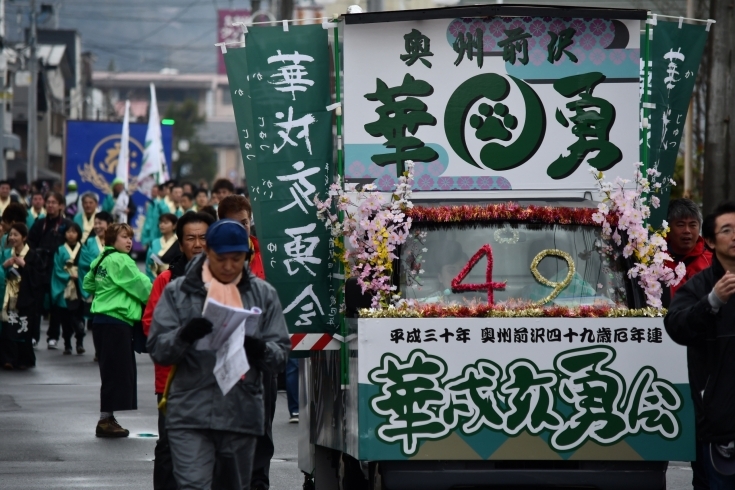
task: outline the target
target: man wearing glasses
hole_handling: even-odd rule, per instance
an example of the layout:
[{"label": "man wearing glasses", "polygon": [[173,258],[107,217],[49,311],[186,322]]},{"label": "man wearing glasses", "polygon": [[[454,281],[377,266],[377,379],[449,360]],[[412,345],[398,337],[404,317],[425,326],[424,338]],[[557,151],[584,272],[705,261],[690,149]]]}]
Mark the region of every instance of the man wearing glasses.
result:
[{"label": "man wearing glasses", "polygon": [[735,202],[727,202],[719,205],[714,212],[704,219],[702,233],[707,245],[714,250],[712,265],[689,280],[676,293],[664,321],[668,333],[675,342],[686,346],[693,355],[689,355],[689,381],[692,395],[696,408],[699,451],[711,488],[726,489],[735,489],[735,300],[729,302],[735,291]]}]

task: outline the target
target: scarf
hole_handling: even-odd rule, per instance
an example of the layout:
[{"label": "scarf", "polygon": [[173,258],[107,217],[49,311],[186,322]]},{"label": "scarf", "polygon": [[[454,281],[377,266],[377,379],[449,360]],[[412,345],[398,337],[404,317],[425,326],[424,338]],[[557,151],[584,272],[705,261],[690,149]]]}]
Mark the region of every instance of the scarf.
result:
[{"label": "scarf", "polygon": [[243,308],[242,298],[237,286],[242,277],[242,273],[233,281],[227,284],[223,284],[213,277],[209,267],[209,261],[205,260],[202,269],[202,279],[207,289],[207,299],[212,299],[227,306],[238,308]]},{"label": "scarf", "polygon": [[[64,247],[69,255],[69,258],[64,268],[70,276],[78,276],[78,266],[73,264],[81,247],[79,241],[72,250],[68,243],[64,243]],[[75,280],[70,278],[64,290],[63,296],[65,300],[69,300],[73,301],[78,299],[76,284]]]},{"label": "scarf", "polygon": [[[9,317],[8,313],[17,309],[16,307],[19,294],[20,282],[20,275],[6,274],[6,287],[3,301],[2,318],[3,321],[9,321]],[[28,244],[25,244],[19,255],[14,248],[11,251],[11,257],[18,257],[25,258],[25,257],[29,250]],[[13,268],[17,270],[19,268],[17,264],[13,264]]]},{"label": "scarf", "polygon": [[[160,237],[161,249],[155,254],[159,257],[163,257],[173,245],[173,244],[177,242],[177,236],[174,234],[167,242],[164,237]],[[169,268],[168,264],[160,264],[154,261],[151,266],[151,270],[156,277]]]},{"label": "scarf", "polygon": [[168,208],[170,213],[175,213],[176,209],[176,207],[170,197],[171,196],[165,196],[163,200],[166,205]]},{"label": "scarf", "polygon": [[10,204],[11,200],[10,196],[9,196],[6,201],[4,201],[0,200],[0,214],[2,214],[9,204]]},{"label": "scarf", "polygon": [[81,241],[84,242],[92,231],[94,226],[94,213],[91,218],[87,219],[83,211],[81,214],[82,224],[83,222],[82,230],[83,232]]}]

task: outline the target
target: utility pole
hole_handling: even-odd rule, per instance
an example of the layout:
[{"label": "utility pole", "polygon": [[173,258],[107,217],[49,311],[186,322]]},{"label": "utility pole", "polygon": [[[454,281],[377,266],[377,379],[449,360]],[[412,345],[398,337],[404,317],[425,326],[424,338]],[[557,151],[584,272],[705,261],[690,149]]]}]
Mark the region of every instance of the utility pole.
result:
[{"label": "utility pole", "polygon": [[735,116],[735,100],[733,92],[733,68],[730,61],[735,53],[735,25],[731,0],[710,0],[710,18],[717,20],[717,24],[712,28],[709,41],[709,58],[710,64],[707,109],[707,116],[703,199],[703,213],[710,213],[720,202],[735,198],[735,167],[735,134],[733,117]]},{"label": "utility pole", "polygon": [[28,66],[30,73],[30,83],[28,91],[28,123],[27,146],[27,177],[29,185],[37,179],[38,138],[37,99],[38,71],[37,64],[37,23],[36,0],[30,0],[30,17],[31,21],[29,45],[30,51]]},{"label": "utility pole", "polygon": [[[685,118],[684,138],[685,142],[684,165],[684,186],[683,197],[688,198],[692,198],[692,160],[694,152],[693,143],[693,101],[690,99],[687,117]],[[695,18],[694,7],[694,0],[687,0],[687,18]]]},{"label": "utility pole", "polygon": [[8,176],[7,171],[7,163],[5,157],[5,110],[7,102],[7,87],[6,82],[7,74],[7,60],[4,53],[5,31],[5,0],[0,0],[0,91],[0,122],[0,180],[6,180]]}]

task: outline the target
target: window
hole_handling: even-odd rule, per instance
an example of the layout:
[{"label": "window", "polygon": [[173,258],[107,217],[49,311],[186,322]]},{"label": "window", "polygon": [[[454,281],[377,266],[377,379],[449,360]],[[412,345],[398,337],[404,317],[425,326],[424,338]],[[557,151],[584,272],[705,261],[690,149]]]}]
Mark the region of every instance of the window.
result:
[{"label": "window", "polygon": [[[473,255],[485,245],[490,245],[493,259],[492,278],[493,282],[506,282],[505,290],[494,290],[495,304],[511,301],[534,302],[551,295],[555,289],[539,282],[531,272],[531,263],[540,252],[550,249],[557,249],[567,253],[573,261],[576,270],[570,281],[549,304],[567,306],[603,304],[625,306],[627,302],[623,260],[614,260],[601,253],[596,245],[600,241],[598,228],[593,227],[557,225],[549,226],[499,223],[466,227],[423,228],[413,225],[409,239],[402,247],[400,265],[400,292],[403,297],[425,303],[459,304],[472,301],[487,302],[487,291],[455,293],[451,291],[451,282],[465,266]],[[567,277],[569,269],[565,258],[548,255],[538,263],[537,270],[541,276],[555,283],[562,283]],[[482,257],[461,283],[468,284],[486,284],[487,259]]]},{"label": "window", "polygon": [[232,104],[231,91],[230,93],[229,87],[222,87],[219,89],[221,92],[221,104],[225,106],[231,106]]}]

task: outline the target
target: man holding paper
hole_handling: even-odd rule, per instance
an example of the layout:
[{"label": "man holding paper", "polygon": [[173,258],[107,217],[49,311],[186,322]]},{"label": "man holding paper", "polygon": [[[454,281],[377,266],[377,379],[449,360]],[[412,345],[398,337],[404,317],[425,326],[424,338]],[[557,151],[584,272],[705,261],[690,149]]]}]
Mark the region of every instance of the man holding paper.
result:
[{"label": "man holding paper", "polygon": [[262,378],[284,368],[291,344],[277,292],[269,284],[253,275],[245,263],[250,253],[247,230],[238,221],[220,220],[207,230],[205,253],[193,259],[185,275],[171,282],[166,288],[155,310],[147,347],[154,361],[164,365],[176,365],[176,371],[168,392],[166,422],[176,478],[180,489],[210,489],[215,459],[227,475],[232,488],[249,489],[256,439],[264,431],[264,415]]}]

